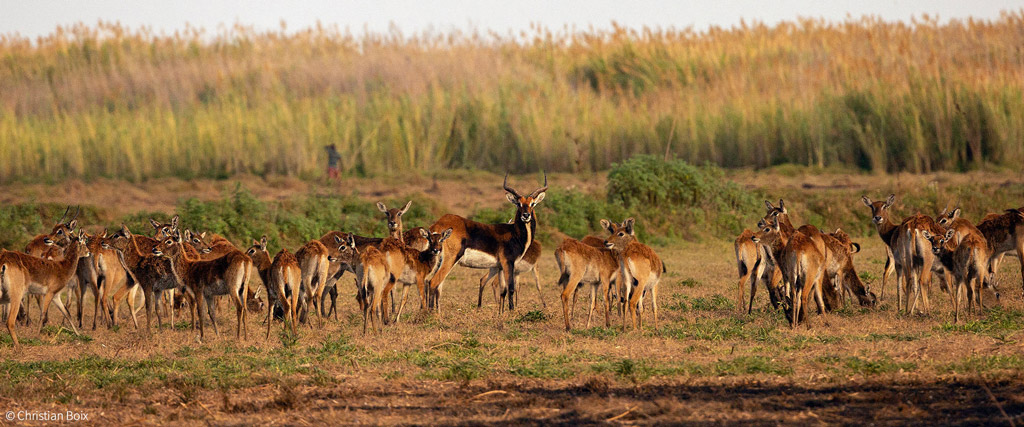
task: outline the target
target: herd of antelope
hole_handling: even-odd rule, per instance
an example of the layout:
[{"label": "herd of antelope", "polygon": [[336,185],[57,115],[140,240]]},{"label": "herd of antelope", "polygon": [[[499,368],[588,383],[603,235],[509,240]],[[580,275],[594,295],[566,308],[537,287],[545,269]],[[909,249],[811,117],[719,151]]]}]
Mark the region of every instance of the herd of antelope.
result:
[{"label": "herd of antelope", "polygon": [[[477,306],[481,306],[485,288],[490,283],[500,312],[515,309],[517,276],[533,272],[539,296],[540,282],[536,267],[542,248],[536,237],[535,207],[546,198],[547,183],[524,196],[508,185],[507,175],[502,188],[517,211],[508,223],[484,224],[448,213],[426,228],[404,229],[402,219],[412,202],[399,209],[376,203],[387,221],[388,237],[365,237],[333,230],[293,251],[283,249],[271,257],[265,235],[243,251],[223,236],[179,228],[177,214],[166,224],[152,219],[153,237],[135,234],[124,225],[115,232],[89,235],[78,227],[77,213],[67,220],[70,207],[49,233],[34,237],[23,252],[0,250],[0,302],[15,348],[21,348],[14,326],[20,321],[30,325],[29,302],[35,300],[40,310],[40,330],[47,322],[48,307],[53,303],[76,334],[83,325],[83,303],[86,292],[94,294],[93,330],[99,319],[113,328],[120,304],[125,301],[136,329],[137,297],[140,290],[145,304],[147,333],[154,313],[160,326],[165,311],[174,325],[175,311],[188,306],[192,327],[205,336],[205,313],[218,334],[216,310],[219,301],[229,299],[236,308],[236,337],[247,337],[247,312],[266,312],[267,338],[274,318],[281,318],[285,329],[295,333],[300,322],[313,327],[312,311],[321,327],[332,314],[337,321],[337,283],[346,271],[354,274],[355,295],[363,316],[363,333],[370,327],[377,331],[402,317],[410,287],[417,287],[421,309],[439,312],[444,282],[455,266],[489,270],[480,278]],[[933,273],[938,273],[953,302],[955,320],[959,321],[961,300],[965,292],[969,309],[982,309],[982,288],[996,290],[992,278],[1003,255],[1013,252],[1024,260],[1024,213],[1016,208],[987,216],[976,226],[960,216],[960,209],[944,210],[935,218],[917,214],[896,223],[889,218],[895,195],[891,195],[883,202],[862,198],[887,249],[881,297],[891,273],[896,272],[897,309],[911,313],[929,310],[928,291]],[[734,243],[739,272],[739,306],[751,312],[758,285],[764,282],[772,307],[785,310],[793,328],[802,321],[812,294],[820,314],[839,308],[847,296],[856,297],[861,306],[874,306],[878,299],[859,278],[852,259],[861,247],[840,229],[828,234],[809,224],[794,229],[783,200],[776,205],[766,201],[767,211],[755,232],[746,229]],[[586,325],[589,329],[598,297],[603,295],[605,326],[611,326],[612,301],[616,302],[623,326],[643,327],[644,298],[650,293],[655,330],[658,326],[657,288],[666,268],[656,252],[636,239],[634,218],[619,223],[601,219],[607,237],[565,238],[555,251],[565,328],[571,330],[577,290],[588,284],[592,290]],[[78,306],[77,319],[73,319],[61,295]],[[263,286],[249,286],[251,276],[260,277]],[[393,290],[400,283],[402,292],[397,306]],[[750,287],[750,302],[744,301],[745,287]],[[259,296],[265,290],[267,304]]]},{"label": "herd of antelope", "polygon": [[[40,332],[46,323],[49,306],[53,302],[76,335],[83,324],[83,304],[86,293],[94,295],[93,330],[99,319],[113,328],[120,304],[125,301],[136,329],[137,295],[140,290],[145,304],[147,334],[154,314],[162,327],[162,312],[168,312],[172,326],[176,309],[188,307],[192,326],[204,338],[206,313],[216,334],[218,300],[229,299],[236,310],[236,338],[247,337],[247,312],[265,309],[259,291],[265,289],[267,338],[274,318],[283,318],[285,330],[296,332],[298,323],[313,324],[310,309],[320,325],[333,314],[337,321],[337,283],[346,271],[355,274],[356,299],[363,314],[363,333],[369,325],[380,332],[384,324],[399,321],[411,286],[417,287],[422,309],[438,311],[445,280],[456,265],[489,271],[481,277],[477,305],[481,306],[485,287],[491,283],[500,312],[515,309],[517,275],[533,272],[539,295],[541,282],[535,267],[542,249],[536,240],[535,207],[545,198],[547,183],[524,196],[510,186],[506,177],[502,188],[517,211],[508,223],[484,224],[455,215],[444,215],[428,228],[403,229],[402,218],[412,204],[390,209],[383,203],[376,203],[387,221],[388,237],[374,238],[334,230],[294,251],[283,249],[271,257],[265,235],[243,250],[222,236],[180,228],[177,214],[166,224],[152,219],[153,237],[136,234],[123,224],[118,231],[89,235],[78,227],[77,213],[67,220],[70,206],[48,234],[35,236],[23,252],[0,250],[0,302],[15,348],[21,348],[15,328],[19,320],[30,325],[29,302],[35,300],[40,310]],[[589,236],[581,241],[568,238],[554,251],[559,270],[566,329],[570,328],[570,298],[575,302],[575,290],[585,284],[592,285],[589,325],[598,294],[604,292],[605,324],[610,325],[611,300],[617,300],[625,329],[627,316],[634,328],[642,327],[643,297],[650,293],[657,328],[657,287],[665,267],[652,249],[636,240],[632,217],[619,224],[602,219],[608,237]],[[73,319],[64,301],[78,303],[77,319]],[[392,293],[397,284],[402,285],[398,308]],[[249,286],[251,276],[259,276],[264,286]]]},{"label": "herd of antelope", "polygon": [[[884,201],[873,201],[864,195],[861,200],[871,212],[871,218],[886,249],[887,257],[881,284],[881,293],[884,298],[885,286],[892,273],[896,273],[897,310],[909,313],[926,312],[930,309],[928,294],[933,274],[937,273],[942,287],[951,297],[955,322],[959,322],[961,305],[966,294],[967,310],[983,310],[983,289],[989,289],[1000,296],[993,279],[1003,255],[1012,253],[1022,260],[1022,276],[1024,276],[1024,208],[988,214],[976,226],[961,216],[960,207],[943,209],[935,218],[920,214],[910,216],[897,223],[892,221],[890,210],[896,199],[892,194]],[[874,306],[877,298],[861,281],[853,266],[852,257],[861,247],[840,230],[827,234],[809,224],[794,229],[783,200],[776,206],[765,200],[767,212],[758,223],[758,232],[746,230],[734,241],[739,273],[739,303],[744,304],[744,289],[749,285],[751,293],[747,309],[749,314],[759,282],[764,283],[774,308],[783,307],[793,328],[804,319],[807,301],[813,293],[819,314],[837,308],[845,295],[855,295],[862,306]]]}]

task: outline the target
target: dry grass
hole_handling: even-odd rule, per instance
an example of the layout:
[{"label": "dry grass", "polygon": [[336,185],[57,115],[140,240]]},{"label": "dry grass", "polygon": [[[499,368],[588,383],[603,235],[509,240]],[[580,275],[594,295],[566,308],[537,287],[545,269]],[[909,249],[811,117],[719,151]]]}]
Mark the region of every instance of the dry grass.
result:
[{"label": "dry grass", "polygon": [[290,34],[237,27],[213,35],[198,28],[168,36],[109,24],[65,27],[37,40],[0,35],[0,182],[61,180],[67,178],[221,177],[241,173],[319,176],[324,163],[323,144],[336,143],[344,156],[341,167],[357,175],[462,168],[523,171],[599,171],[639,153],[672,154],[696,164],[708,161],[725,166],[767,166],[788,163],[882,171],[964,170],[997,165],[1012,167],[1024,160],[1021,138],[1024,83],[1020,57],[1022,13],[1013,10],[996,21],[938,21],[927,17],[909,25],[864,18],[834,24],[811,20],[696,32],[689,30],[627,30],[563,33],[540,29],[517,38],[475,33],[353,36],[334,28],[315,28]]}]

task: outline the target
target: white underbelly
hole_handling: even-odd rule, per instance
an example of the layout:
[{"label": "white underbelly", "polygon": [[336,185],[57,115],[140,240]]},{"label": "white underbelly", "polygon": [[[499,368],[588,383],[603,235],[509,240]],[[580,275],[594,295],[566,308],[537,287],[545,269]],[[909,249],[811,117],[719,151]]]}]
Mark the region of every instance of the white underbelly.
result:
[{"label": "white underbelly", "polygon": [[459,265],[466,267],[480,269],[487,269],[497,267],[498,263],[496,257],[488,253],[473,249],[466,249],[463,256],[459,261]]}]

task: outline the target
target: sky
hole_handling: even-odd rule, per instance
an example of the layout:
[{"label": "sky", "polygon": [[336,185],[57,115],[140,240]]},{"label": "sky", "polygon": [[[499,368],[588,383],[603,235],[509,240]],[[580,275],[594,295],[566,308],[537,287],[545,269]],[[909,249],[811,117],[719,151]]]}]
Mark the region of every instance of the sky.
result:
[{"label": "sky", "polygon": [[283,20],[291,31],[314,26],[318,21],[327,26],[335,25],[356,34],[366,32],[387,32],[392,24],[406,35],[426,31],[445,32],[455,29],[493,30],[504,34],[530,28],[531,23],[555,30],[570,29],[609,28],[613,21],[630,28],[654,27],[706,29],[711,26],[729,27],[739,24],[741,20],[771,24],[800,17],[823,18],[830,21],[842,21],[848,16],[874,15],[886,20],[906,20],[926,13],[942,20],[972,17],[984,19],[998,19],[1000,10],[1024,10],[1024,0],[929,0],[925,1],[887,0],[836,1],[830,0],[771,0],[635,1],[522,0],[488,1],[449,0],[421,1],[368,0],[364,1],[336,0],[267,0],[259,1],[213,0],[0,0],[0,34],[16,33],[31,38],[50,33],[58,26],[82,22],[93,25],[100,20],[118,22],[131,28],[148,26],[157,31],[170,33],[189,24],[215,33],[219,25],[243,24],[270,30],[279,29]]}]

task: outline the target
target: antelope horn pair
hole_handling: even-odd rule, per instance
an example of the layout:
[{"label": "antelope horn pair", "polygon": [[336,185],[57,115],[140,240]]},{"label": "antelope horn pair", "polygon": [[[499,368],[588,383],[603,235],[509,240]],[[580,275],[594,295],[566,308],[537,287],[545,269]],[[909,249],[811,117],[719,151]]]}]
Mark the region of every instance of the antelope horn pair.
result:
[{"label": "antelope horn pair", "polygon": [[[74,221],[79,215],[81,211],[81,207],[76,207],[76,211],[74,215],[71,219],[66,222],[69,222]],[[64,221],[71,207],[69,206],[68,206],[65,211],[64,213],[58,222],[59,223],[64,223]]]},{"label": "antelope horn pair", "polygon": [[[537,197],[541,193],[548,189],[548,184],[546,174],[544,171],[544,185],[531,193],[530,195],[531,199]],[[519,198],[521,197],[518,192],[509,186],[507,182],[508,173],[506,173],[503,183],[503,189],[513,195]]]}]

